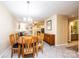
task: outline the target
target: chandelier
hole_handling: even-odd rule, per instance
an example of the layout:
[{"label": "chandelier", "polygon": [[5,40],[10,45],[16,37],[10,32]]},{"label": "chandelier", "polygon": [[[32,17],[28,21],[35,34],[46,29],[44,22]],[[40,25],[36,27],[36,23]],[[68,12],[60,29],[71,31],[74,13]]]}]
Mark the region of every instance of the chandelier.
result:
[{"label": "chandelier", "polygon": [[32,23],[33,21],[33,20],[30,14],[30,1],[27,1],[27,6],[28,4],[27,9],[27,18],[25,17],[23,17],[23,20],[26,21],[26,19],[28,23]]}]

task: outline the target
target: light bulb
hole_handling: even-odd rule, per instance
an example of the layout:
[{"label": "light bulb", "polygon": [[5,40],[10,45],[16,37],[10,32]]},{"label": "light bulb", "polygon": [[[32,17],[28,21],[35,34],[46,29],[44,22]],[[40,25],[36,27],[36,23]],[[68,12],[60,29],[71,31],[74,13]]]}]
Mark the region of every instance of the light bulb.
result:
[{"label": "light bulb", "polygon": [[23,21],[26,22],[26,18],[24,17],[23,16]]},{"label": "light bulb", "polygon": [[34,20],[30,17],[28,17],[28,22],[32,23],[33,21]]}]

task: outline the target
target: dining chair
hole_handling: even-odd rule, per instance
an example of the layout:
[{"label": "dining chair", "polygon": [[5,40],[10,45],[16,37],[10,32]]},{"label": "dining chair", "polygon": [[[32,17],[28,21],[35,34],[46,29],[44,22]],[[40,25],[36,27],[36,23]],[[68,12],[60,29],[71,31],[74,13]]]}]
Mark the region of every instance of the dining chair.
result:
[{"label": "dining chair", "polygon": [[34,51],[37,55],[36,46],[37,48],[38,39],[37,35],[33,35],[32,38],[33,38],[34,46]]},{"label": "dining chair", "polygon": [[29,55],[32,54],[34,58],[35,55],[34,50],[34,46],[32,38],[29,38],[23,37],[22,42],[22,57],[24,58],[25,55]]},{"label": "dining chair", "polygon": [[16,41],[17,43],[17,41],[19,38],[19,37],[18,33],[15,33],[15,37]]},{"label": "dining chair", "polygon": [[24,36],[27,36],[27,33],[25,31]]},{"label": "dining chair", "polygon": [[15,39],[14,34],[10,34],[9,38],[10,40],[11,52],[11,57],[13,57],[13,52],[14,54],[17,50],[18,52],[18,44],[15,43]]},{"label": "dining chair", "polygon": [[39,47],[42,51],[43,54],[43,45],[44,33],[40,33],[38,36],[37,34],[38,38],[38,42],[36,46],[36,52],[38,56]]}]

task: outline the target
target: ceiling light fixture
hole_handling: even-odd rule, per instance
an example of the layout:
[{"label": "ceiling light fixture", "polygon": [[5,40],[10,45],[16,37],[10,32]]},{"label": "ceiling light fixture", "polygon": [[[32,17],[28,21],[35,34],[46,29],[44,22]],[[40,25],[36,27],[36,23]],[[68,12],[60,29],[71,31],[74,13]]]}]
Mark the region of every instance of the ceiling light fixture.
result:
[{"label": "ceiling light fixture", "polygon": [[25,17],[23,17],[23,21],[26,22],[27,20],[28,23],[32,23],[33,21],[33,20],[30,14],[30,1],[25,2],[27,3],[27,18]]},{"label": "ceiling light fixture", "polygon": [[28,7],[28,12],[27,10],[28,14],[28,19],[27,17],[28,22],[32,23],[33,21],[33,20],[30,14],[30,1],[27,1]]},{"label": "ceiling light fixture", "polygon": [[26,22],[26,17],[23,17],[23,21]]}]

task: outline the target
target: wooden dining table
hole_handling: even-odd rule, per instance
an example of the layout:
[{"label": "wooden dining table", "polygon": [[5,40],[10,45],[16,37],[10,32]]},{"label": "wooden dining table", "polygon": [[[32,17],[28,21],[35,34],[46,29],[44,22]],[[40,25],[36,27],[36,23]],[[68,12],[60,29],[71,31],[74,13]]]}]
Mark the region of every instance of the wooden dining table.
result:
[{"label": "wooden dining table", "polygon": [[21,50],[20,52],[21,49],[23,37],[27,39],[31,39],[32,37],[33,43],[36,43],[38,39],[38,36],[36,35],[31,35],[29,36],[20,36],[17,42],[18,44],[18,58],[20,58]]}]

